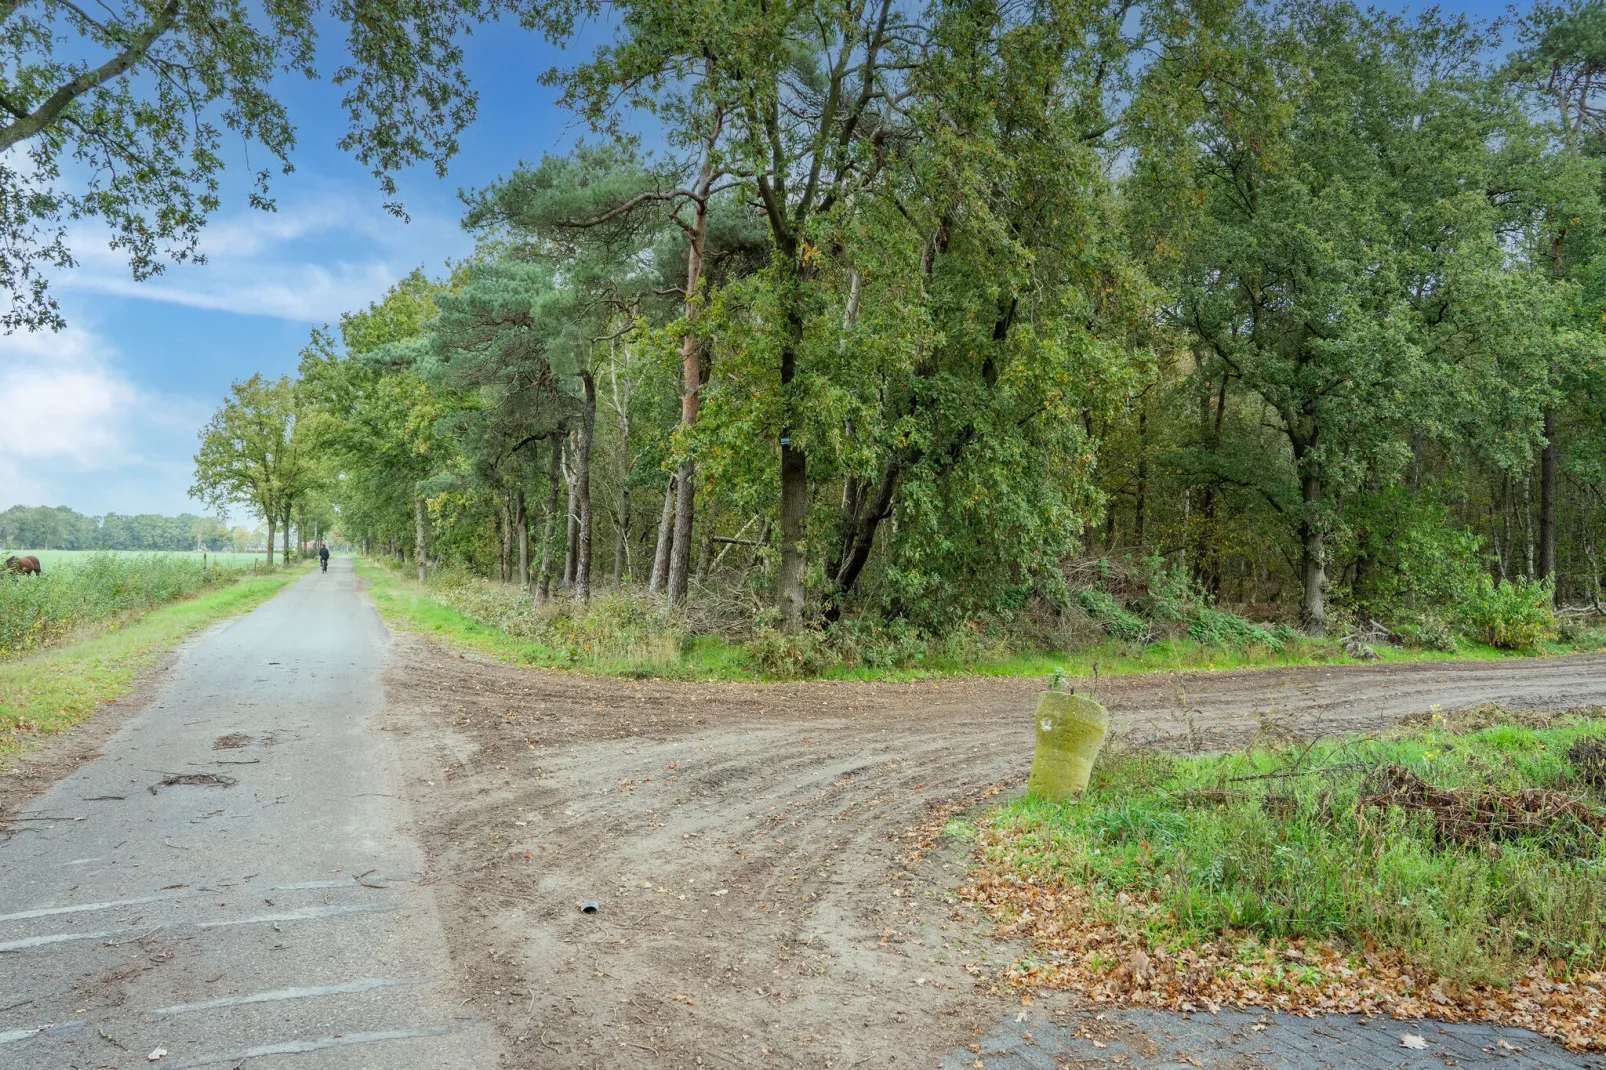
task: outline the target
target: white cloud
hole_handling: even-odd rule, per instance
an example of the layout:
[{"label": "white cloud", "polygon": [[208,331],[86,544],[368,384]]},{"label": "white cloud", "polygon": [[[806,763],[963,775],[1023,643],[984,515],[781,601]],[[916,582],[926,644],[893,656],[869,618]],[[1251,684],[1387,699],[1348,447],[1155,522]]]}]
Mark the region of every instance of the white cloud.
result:
[{"label": "white cloud", "polygon": [[142,501],[158,497],[167,508],[181,496],[188,472],[168,458],[146,456],[146,447],[155,444],[160,455],[174,435],[188,433],[204,417],[188,399],[169,398],[140,390],[120,370],[117,351],[93,332],[72,325],[60,333],[20,333],[0,337],[0,509],[15,504],[71,504],[92,510],[137,508]]},{"label": "white cloud", "polygon": [[133,407],[137,394],[131,384],[108,366],[101,341],[86,331],[71,327],[59,333],[20,333],[0,338],[0,456],[13,460],[38,461],[65,458],[82,467],[101,467],[124,446],[118,429],[123,415]]},{"label": "white cloud", "polygon": [[205,265],[171,264],[157,278],[137,283],[131,276],[125,258],[108,246],[105,228],[87,227],[75,231],[70,241],[80,266],[60,274],[54,282],[65,289],[143,299],[217,311],[273,317],[308,323],[334,322],[341,314],[377,300],[388,286],[421,263],[438,271],[447,257],[466,254],[472,243],[452,219],[416,211],[409,224],[390,216],[374,201],[331,188],[295,199],[281,198],[278,212],[236,211],[217,217],[203,230],[199,249],[207,258]]}]

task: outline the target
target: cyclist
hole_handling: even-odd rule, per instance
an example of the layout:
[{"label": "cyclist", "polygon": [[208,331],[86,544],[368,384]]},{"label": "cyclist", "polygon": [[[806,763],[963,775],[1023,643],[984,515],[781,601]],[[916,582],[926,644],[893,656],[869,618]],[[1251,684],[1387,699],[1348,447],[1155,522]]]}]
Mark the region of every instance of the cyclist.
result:
[{"label": "cyclist", "polygon": [[320,543],[318,554],[321,565],[321,571],[327,572],[328,563],[330,554],[326,544]]}]

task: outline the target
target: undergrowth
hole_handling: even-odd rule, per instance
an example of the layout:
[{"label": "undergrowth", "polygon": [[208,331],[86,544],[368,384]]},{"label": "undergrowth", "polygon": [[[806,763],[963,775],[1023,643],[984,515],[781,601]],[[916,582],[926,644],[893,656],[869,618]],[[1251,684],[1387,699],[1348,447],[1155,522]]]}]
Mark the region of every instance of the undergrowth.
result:
[{"label": "undergrowth", "polygon": [[[971,619],[937,632],[870,615],[849,615],[831,625],[783,630],[774,612],[759,605],[749,592],[696,588],[688,606],[671,611],[661,598],[635,589],[596,592],[587,608],[576,607],[568,591],[559,591],[539,608],[522,588],[449,569],[432,575],[424,588],[384,561],[362,562],[363,575],[383,581],[382,608],[424,630],[453,636],[511,661],[601,673],[661,677],[894,679],[938,675],[1036,675],[1061,670],[1071,679],[1133,672],[1241,668],[1355,660],[1343,639],[1313,639],[1284,624],[1259,623],[1211,604],[1179,571],[1154,564],[1147,579],[1111,570],[1084,576],[1053,605],[1041,604],[1007,617]],[[1476,639],[1457,638],[1450,643],[1377,644],[1361,654],[1391,660],[1501,656],[1501,651]],[[1599,633],[1579,631],[1577,649],[1599,647]],[[1570,649],[1551,643],[1538,649],[1548,652]]]}]

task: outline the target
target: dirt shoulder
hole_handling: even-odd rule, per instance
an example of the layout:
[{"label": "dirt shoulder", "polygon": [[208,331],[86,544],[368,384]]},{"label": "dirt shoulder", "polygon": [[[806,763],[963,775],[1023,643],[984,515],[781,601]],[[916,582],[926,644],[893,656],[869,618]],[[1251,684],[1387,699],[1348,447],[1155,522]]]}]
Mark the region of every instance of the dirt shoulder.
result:
[{"label": "dirt shoulder", "polygon": [[[906,683],[698,684],[604,679],[535,671],[468,659],[418,638],[400,637],[387,678],[388,722],[408,760],[407,783],[459,980],[477,1010],[497,1026],[512,1067],[923,1066],[994,1027],[1009,1006],[977,980],[1014,955],[950,895],[964,867],[956,847],[924,852],[948,812],[1020,783],[1030,762],[1033,679],[962,679]],[[1130,743],[1181,749],[1231,747],[1260,732],[1295,735],[1375,729],[1415,712],[1496,702],[1516,708],[1606,704],[1606,655],[1541,660],[1331,667],[1118,678],[1099,689]],[[601,904],[594,916],[579,911],[585,899]]]}]

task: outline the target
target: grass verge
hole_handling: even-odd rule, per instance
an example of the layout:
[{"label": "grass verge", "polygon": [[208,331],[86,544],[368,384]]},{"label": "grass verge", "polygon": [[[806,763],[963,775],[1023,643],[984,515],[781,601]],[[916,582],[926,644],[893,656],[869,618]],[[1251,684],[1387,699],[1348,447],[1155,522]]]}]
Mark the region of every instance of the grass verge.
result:
[{"label": "grass verge", "polygon": [[[431,635],[499,661],[597,674],[678,679],[766,680],[799,678],[896,681],[955,676],[1047,676],[1062,669],[1071,683],[1095,677],[1169,671],[1206,671],[1318,664],[1359,664],[1336,642],[1302,639],[1282,646],[1210,644],[1184,637],[1143,644],[1110,642],[1091,644],[1069,651],[1020,654],[979,646],[949,652],[923,650],[907,664],[818,664],[807,657],[766,656],[764,638],[745,646],[711,635],[692,636],[665,621],[657,604],[644,598],[599,594],[586,615],[569,614],[566,605],[536,612],[514,586],[477,581],[459,586],[424,585],[402,572],[372,560],[357,559],[357,573],[370,582],[370,594],[389,623],[402,630]],[[1376,659],[1387,662],[1489,659],[1524,656],[1464,639],[1456,652],[1379,647]],[[1600,650],[1599,635],[1582,645],[1551,643],[1534,653],[1561,654]]]},{"label": "grass verge", "polygon": [[1079,989],[1095,999],[1188,1009],[1224,1004],[1497,1021],[1537,1029],[1579,1049],[1606,1050],[1606,714],[1599,708],[1552,715],[1517,715],[1487,707],[1385,733],[1204,757],[1145,754],[1115,755],[1102,760],[1087,793],[1074,803],[1018,798],[969,826],[957,822],[948,831],[976,837],[979,866],[961,895],[984,908],[1005,932],[1029,938],[1035,950],[1008,973],[1018,983]]},{"label": "grass verge", "polygon": [[0,766],[40,740],[88,717],[98,705],[126,693],[141,672],[154,663],[159,656],[192,631],[256,607],[307,570],[294,568],[268,575],[252,575],[229,584],[158,608],[134,621],[68,645],[51,648],[17,660],[0,663]]}]

